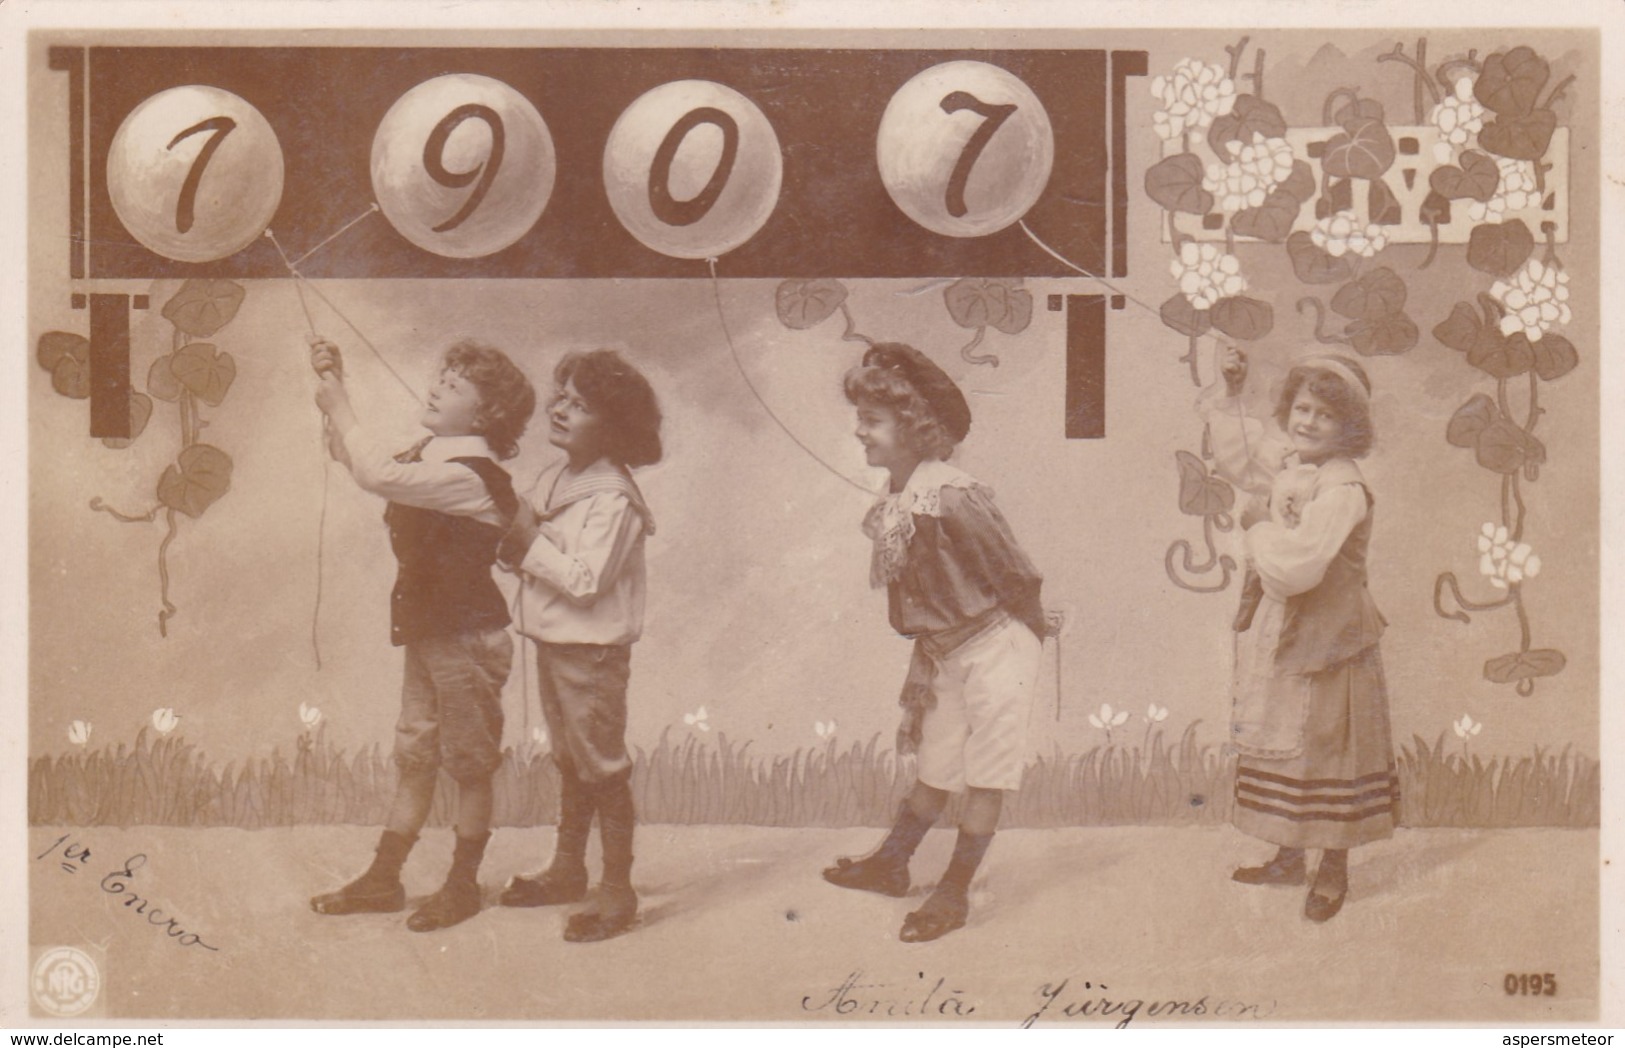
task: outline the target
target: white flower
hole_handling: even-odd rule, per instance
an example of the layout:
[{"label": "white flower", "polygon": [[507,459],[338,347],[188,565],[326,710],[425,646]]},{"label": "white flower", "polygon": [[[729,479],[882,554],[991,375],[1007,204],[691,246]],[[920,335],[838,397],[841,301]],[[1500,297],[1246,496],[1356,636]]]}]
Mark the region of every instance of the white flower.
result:
[{"label": "white flower", "polygon": [[300,719],[306,731],[313,731],[319,726],[323,719],[323,715],[319,708],[301,702],[298,710]]},{"label": "white flower", "polygon": [[1155,76],[1150,85],[1151,93],[1164,107],[1153,115],[1153,128],[1164,141],[1178,140],[1186,131],[1208,127],[1216,116],[1228,114],[1234,107],[1236,96],[1234,83],[1226,76],[1221,66],[1205,64],[1193,58],[1187,58],[1176,65],[1172,74]]},{"label": "white flower", "polygon": [[1472,137],[1481,131],[1486,111],[1473,94],[1474,81],[1469,77],[1461,77],[1456,82],[1453,96],[1444,99],[1431,109],[1429,120],[1438,130],[1439,142],[1435,148],[1435,155],[1443,165],[1454,162],[1456,150],[1466,146]]},{"label": "white flower", "polygon": [[1251,144],[1241,146],[1229,164],[1211,163],[1206,167],[1202,186],[1217,197],[1220,209],[1228,213],[1261,206],[1271,191],[1291,174],[1293,163],[1291,147],[1283,138],[1267,138],[1255,131]]},{"label": "white flower", "polygon": [[531,740],[538,749],[546,748],[550,739],[544,727],[536,726],[532,728]]},{"label": "white flower", "polygon": [[1499,280],[1492,284],[1489,294],[1507,310],[1500,323],[1501,334],[1510,336],[1521,332],[1531,342],[1536,342],[1554,327],[1568,324],[1572,318],[1569,302],[1569,274],[1557,264],[1548,265],[1533,256],[1507,281]]},{"label": "white flower", "polygon": [[1480,733],[1483,727],[1482,723],[1474,722],[1470,716],[1464,713],[1460,720],[1453,722],[1453,728],[1458,737],[1466,740]]},{"label": "white flower", "polygon": [[1507,589],[1509,585],[1538,575],[1541,569],[1541,561],[1528,544],[1512,541],[1506,527],[1487,523],[1482,526],[1477,543],[1481,555],[1479,569],[1490,581],[1491,585],[1499,589]]},{"label": "white flower", "polygon": [[820,720],[815,722],[815,733],[822,739],[830,739],[834,737],[836,730],[836,723],[834,719],[827,722]]},{"label": "white flower", "polygon": [[1088,721],[1095,727],[1109,732],[1110,728],[1120,726],[1127,721],[1129,714],[1127,710],[1115,711],[1109,703],[1103,703],[1097,714],[1089,714]]},{"label": "white flower", "polygon": [[1517,211],[1538,205],[1539,199],[1534,161],[1496,157],[1499,179],[1496,193],[1487,201],[1471,200],[1468,205],[1468,213],[1473,222],[1499,221],[1507,211]]},{"label": "white flower", "polygon": [[1388,240],[1385,228],[1377,224],[1359,225],[1353,211],[1340,211],[1318,221],[1310,232],[1312,242],[1333,257],[1340,257],[1349,253],[1368,258],[1373,256],[1386,247]]},{"label": "white flower", "polygon": [[1186,240],[1170,266],[1170,272],[1179,285],[1180,290],[1195,309],[1209,309],[1221,298],[1236,295],[1247,288],[1247,281],[1240,273],[1240,264],[1236,256],[1224,253],[1218,245]]},{"label": "white flower", "polygon": [[1166,719],[1169,715],[1169,709],[1165,707],[1160,707],[1153,703],[1148,706],[1146,714],[1147,721],[1153,723],[1158,723]]},{"label": "white flower", "polygon": [[180,718],[175,714],[172,708],[160,708],[153,711],[151,721],[154,729],[162,736],[166,736],[175,729]]},{"label": "white flower", "polygon": [[706,708],[702,705],[694,712],[684,714],[684,721],[687,725],[700,731],[709,731],[708,716]]},{"label": "white flower", "polygon": [[93,729],[92,723],[81,720],[75,720],[70,725],[67,733],[70,742],[81,747],[86,745]]}]

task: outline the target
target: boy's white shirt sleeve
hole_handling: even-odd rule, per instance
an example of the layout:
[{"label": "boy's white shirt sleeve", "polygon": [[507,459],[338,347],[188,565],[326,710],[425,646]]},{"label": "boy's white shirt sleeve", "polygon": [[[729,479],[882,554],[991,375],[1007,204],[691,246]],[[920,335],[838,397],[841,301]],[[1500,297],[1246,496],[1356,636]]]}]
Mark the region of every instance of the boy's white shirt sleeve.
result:
[{"label": "boy's white shirt sleeve", "polygon": [[1359,484],[1340,484],[1323,491],[1303,507],[1301,519],[1295,528],[1273,521],[1258,524],[1246,531],[1246,543],[1251,562],[1261,577],[1266,594],[1280,600],[1306,592],[1318,585],[1350,534],[1366,515],[1367,501],[1364,489]]},{"label": "boy's white shirt sleeve", "polygon": [[[539,534],[521,564],[521,570],[532,579],[554,589],[573,602],[584,605],[593,603],[620,573],[643,530],[643,517],[623,494],[604,493],[584,499],[584,513],[565,512],[560,519],[541,523]],[[573,552],[563,552],[567,545]]]},{"label": "boy's white shirt sleeve", "polygon": [[387,444],[358,424],[338,434],[338,461],[346,465],[358,486],[371,493],[400,504],[461,516],[475,516],[491,512],[495,505],[484,482],[477,473],[463,465],[448,461],[397,462]]}]

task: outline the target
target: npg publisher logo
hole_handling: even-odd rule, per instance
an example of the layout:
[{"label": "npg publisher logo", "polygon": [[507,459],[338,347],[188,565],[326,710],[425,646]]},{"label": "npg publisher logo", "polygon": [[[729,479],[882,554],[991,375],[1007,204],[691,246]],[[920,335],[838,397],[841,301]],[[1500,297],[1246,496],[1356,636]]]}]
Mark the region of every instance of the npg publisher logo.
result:
[{"label": "npg publisher logo", "polygon": [[70,1017],[82,1014],[94,1004],[100,992],[100,975],[95,961],[83,951],[70,947],[53,947],[42,952],[34,965],[31,984],[34,1000],[43,1011],[58,1017]]}]

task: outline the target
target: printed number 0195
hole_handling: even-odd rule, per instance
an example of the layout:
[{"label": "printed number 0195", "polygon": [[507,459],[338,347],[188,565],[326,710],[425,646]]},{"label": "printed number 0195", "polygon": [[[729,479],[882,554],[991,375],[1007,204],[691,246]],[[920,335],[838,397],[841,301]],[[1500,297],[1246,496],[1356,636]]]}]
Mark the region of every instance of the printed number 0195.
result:
[{"label": "printed number 0195", "polygon": [[1504,976],[1503,985],[1505,993],[1509,996],[1557,996],[1557,981],[1554,973],[1509,973]]}]

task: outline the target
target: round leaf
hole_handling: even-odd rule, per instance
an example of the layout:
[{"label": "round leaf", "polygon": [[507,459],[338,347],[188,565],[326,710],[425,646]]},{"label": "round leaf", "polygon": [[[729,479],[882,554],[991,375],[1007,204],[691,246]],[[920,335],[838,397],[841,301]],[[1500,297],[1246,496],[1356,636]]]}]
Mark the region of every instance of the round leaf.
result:
[{"label": "round leaf", "polygon": [[1202,215],[1212,210],[1215,202],[1213,195],[1202,187],[1204,169],[1201,160],[1194,154],[1186,152],[1164,159],[1147,170],[1145,177],[1145,188],[1148,196],[1166,210]]},{"label": "round leaf", "polygon": [[59,362],[65,357],[72,357],[83,363],[88,362],[89,352],[89,341],[83,336],[69,332],[51,331],[41,335],[37,342],[36,357],[38,364],[46,370],[54,372]]},{"label": "round leaf", "polygon": [[130,436],[126,438],[102,438],[103,445],[113,449],[121,449],[129,447],[143,432],[151,416],[154,404],[149,396],[131,390],[130,397]]},{"label": "round leaf", "polygon": [[211,445],[196,444],[182,450],[176,463],[166,468],[157,485],[157,496],[161,504],[193,518],[198,517],[229,490],[233,462],[226,453]]},{"label": "round leaf", "polygon": [[1315,215],[1318,220],[1343,211],[1353,211],[1353,182],[1345,177],[1330,182],[1316,202]]},{"label": "round leaf", "polygon": [[1506,419],[1497,419],[1479,432],[1476,450],[1478,464],[1495,472],[1509,475],[1515,473],[1527,463],[1539,464],[1545,461],[1545,446]]},{"label": "round leaf", "polygon": [[88,399],[90,392],[89,364],[71,355],[64,355],[58,359],[52,370],[52,385],[54,390],[60,394],[71,399]]},{"label": "round leaf", "polygon": [[1476,150],[1467,150],[1462,155],[1460,167],[1446,166],[1436,168],[1428,178],[1431,189],[1447,199],[1474,199],[1480,201],[1489,201],[1499,187],[1499,168],[1493,158]]},{"label": "round leaf", "polygon": [[1496,404],[1488,395],[1481,393],[1473,396],[1456,411],[1448,425],[1446,435],[1447,442],[1457,447],[1468,448],[1476,447],[1481,433],[1498,419]]},{"label": "round leaf", "polygon": [[1520,45],[1505,53],[1495,53],[1485,60],[1484,66],[1474,84],[1474,95],[1481,104],[1498,114],[1520,116],[1529,114],[1537,103],[1540,93],[1550,76],[1550,65],[1531,48]]},{"label": "round leaf", "polygon": [[1449,223],[1451,219],[1450,200],[1435,190],[1430,190],[1419,210],[1419,221],[1425,224],[1436,225],[1444,225]]},{"label": "round leaf", "polygon": [[1217,301],[1209,312],[1213,326],[1226,335],[1239,340],[1255,340],[1269,333],[1273,325],[1273,311],[1271,306],[1263,301],[1243,296],[1231,296]]},{"label": "round leaf", "polygon": [[1179,505],[1181,512],[1194,516],[1205,516],[1229,511],[1234,503],[1234,489],[1220,477],[1210,475],[1204,463],[1192,453],[1178,450],[1176,457],[1180,478]]},{"label": "round leaf", "polygon": [[1351,323],[1346,330],[1351,346],[1362,355],[1392,355],[1407,352],[1417,344],[1419,333],[1415,323],[1404,313],[1387,314],[1375,320],[1361,320]]},{"label": "round leaf", "polygon": [[1316,182],[1312,167],[1305,160],[1294,160],[1289,177],[1277,186],[1277,191],[1287,193],[1300,203],[1313,197],[1316,190]]},{"label": "round leaf", "polygon": [[1337,124],[1352,133],[1363,124],[1371,122],[1383,123],[1385,117],[1385,113],[1381,103],[1374,99],[1366,98],[1343,104],[1334,115],[1334,119]]},{"label": "round leaf", "polygon": [[1517,272],[1533,251],[1534,239],[1527,226],[1520,220],[1516,219],[1502,223],[1476,225],[1469,235],[1467,263],[1474,268],[1497,277],[1508,277]]},{"label": "round leaf", "polygon": [[172,368],[173,354],[166,354],[156,358],[149,369],[146,386],[148,394],[166,402],[173,402],[179,399],[182,387]]},{"label": "round leaf", "polygon": [[1526,652],[1515,652],[1488,660],[1484,666],[1484,677],[1491,682],[1505,684],[1522,680],[1556,675],[1566,666],[1566,659],[1562,652],[1555,649],[1534,649]]},{"label": "round leaf", "polygon": [[1562,336],[1548,332],[1532,345],[1535,372],[1542,380],[1552,381],[1574,369],[1579,363],[1577,351],[1571,342]]},{"label": "round leaf", "polygon": [[1231,112],[1214,118],[1208,129],[1207,140],[1209,147],[1222,162],[1229,163],[1232,159],[1228,144],[1235,142],[1250,144],[1255,133],[1267,138],[1279,138],[1286,134],[1287,126],[1283,116],[1277,107],[1250,94],[1237,95]]},{"label": "round leaf", "polygon": [[1176,293],[1161,305],[1159,312],[1164,324],[1182,334],[1192,337],[1200,337],[1210,329],[1211,325],[1209,311],[1196,309],[1183,293]]},{"label": "round leaf", "polygon": [[1378,179],[1391,166],[1395,158],[1395,143],[1382,121],[1362,118],[1349,121],[1347,131],[1332,138],[1326,145],[1322,160],[1322,169],[1332,177]]},{"label": "round leaf", "polygon": [[207,338],[232,320],[236,314],[245,294],[243,287],[233,281],[221,279],[188,279],[163,308],[162,314],[182,332],[195,338]]},{"label": "round leaf", "polygon": [[1551,110],[1541,109],[1527,116],[1503,116],[1487,123],[1479,133],[1478,140],[1483,148],[1497,155],[1514,159],[1537,161],[1546,153],[1556,128],[1556,116]]},{"label": "round leaf", "polygon": [[1033,299],[1031,293],[1023,289],[1016,288],[1008,291],[1006,297],[1007,309],[1003,321],[997,321],[992,325],[1003,334],[1016,334],[1026,329],[1031,322],[1033,311]]},{"label": "round leaf", "polygon": [[974,329],[998,325],[1005,322],[1009,309],[1009,287],[1005,282],[980,278],[964,278],[956,281],[945,290],[944,296],[948,311],[953,320],[962,327]]},{"label": "round leaf", "polygon": [[1297,279],[1307,284],[1325,284],[1338,283],[1348,279],[1353,273],[1351,262],[1347,257],[1334,257],[1314,244],[1310,232],[1301,231],[1290,234],[1285,245]]},{"label": "round leaf", "polygon": [[171,364],[171,370],[178,381],[206,404],[216,406],[221,403],[235,378],[236,370],[234,359],[228,354],[217,352],[215,346],[207,343],[192,343],[175,352]]},{"label": "round leaf", "polygon": [[776,291],[775,302],[778,318],[786,327],[796,330],[808,329],[828,318],[844,303],[848,293],[843,284],[833,279],[799,280],[794,279],[782,282]]},{"label": "round leaf", "polygon": [[1365,274],[1341,288],[1332,299],[1331,308],[1341,315],[1350,319],[1373,321],[1402,312],[1407,298],[1407,286],[1391,269],[1384,267]]},{"label": "round leaf", "polygon": [[1267,242],[1278,243],[1284,240],[1289,234],[1301,208],[1300,200],[1278,188],[1271,192],[1261,206],[1240,211],[1231,219],[1231,227],[1237,235],[1254,237]]},{"label": "round leaf", "polygon": [[1464,352],[1471,350],[1474,346],[1484,325],[1477,311],[1467,302],[1458,302],[1447,319],[1436,326],[1432,332],[1435,339],[1451,349]]},{"label": "round leaf", "polygon": [[1509,337],[1502,337],[1497,329],[1482,330],[1474,347],[1468,351],[1467,362],[1499,380],[1526,374],[1534,364],[1534,355],[1529,342],[1521,332]]}]

